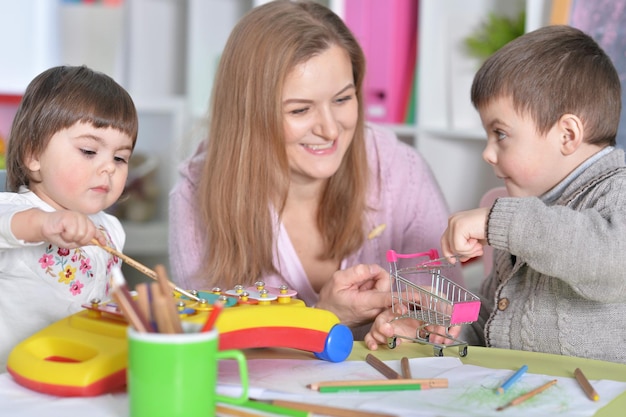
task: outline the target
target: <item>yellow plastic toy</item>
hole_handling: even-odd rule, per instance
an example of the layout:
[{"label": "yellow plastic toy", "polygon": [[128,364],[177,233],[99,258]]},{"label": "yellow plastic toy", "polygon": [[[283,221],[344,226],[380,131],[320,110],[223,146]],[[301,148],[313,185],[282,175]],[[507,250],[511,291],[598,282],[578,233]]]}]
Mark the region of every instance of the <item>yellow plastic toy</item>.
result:
[{"label": "yellow plastic toy", "polygon": [[[128,324],[113,302],[101,302],[95,300],[90,304],[84,305],[85,309],[53,324],[25,340],[15,347],[8,358],[7,369],[19,384],[35,391],[61,396],[92,396],[124,389],[126,384],[127,342],[126,333]],[[345,360],[352,350],[353,337],[349,328],[339,323],[338,318],[329,311],[307,307],[302,301],[295,298],[296,292],[283,287],[279,288],[266,287],[261,282],[253,287],[244,288],[239,286],[227,291],[216,290],[196,293],[201,303],[181,296],[175,299],[182,320],[201,325],[205,323],[215,301],[220,299],[225,301],[225,307],[215,324],[220,336],[220,350],[264,347],[287,347],[311,352],[320,359],[338,363]]]}]

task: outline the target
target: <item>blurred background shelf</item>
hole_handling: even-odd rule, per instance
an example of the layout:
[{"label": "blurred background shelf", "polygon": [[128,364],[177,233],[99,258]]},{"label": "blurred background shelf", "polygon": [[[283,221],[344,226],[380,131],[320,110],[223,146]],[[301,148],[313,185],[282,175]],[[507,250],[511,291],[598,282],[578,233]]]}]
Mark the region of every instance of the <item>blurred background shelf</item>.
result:
[{"label": "blurred background shelf", "polygon": [[[110,75],[129,91],[136,103],[140,120],[136,153],[150,153],[159,159],[158,181],[160,190],[155,217],[147,222],[123,222],[127,235],[126,253],[150,267],[157,263],[167,263],[167,220],[168,194],[176,179],[177,166],[204,136],[211,88],[221,53],[230,32],[238,20],[252,8],[268,0],[126,0],[103,2],[81,2],[62,0],[0,0],[0,15],[6,18],[0,28],[0,49],[7,64],[0,67],[0,96],[18,97],[32,78],[48,67],[63,64],[77,65],[84,64]],[[404,141],[416,147],[429,163],[452,211],[474,208],[485,191],[500,184],[481,156],[485,141],[485,134],[469,99],[469,90],[474,73],[480,63],[462,51],[462,41],[492,13],[513,15],[525,10],[527,31],[546,24],[553,0],[397,0],[416,3],[415,51],[407,51],[408,56],[415,52],[415,79],[404,87],[415,100],[406,123],[384,123]],[[17,105],[0,101],[0,134],[7,134],[7,126]],[[319,0],[343,17],[351,0]],[[372,19],[366,33],[389,29],[376,26],[377,19]],[[358,7],[364,7],[369,1],[390,4],[389,0],[359,0]]]}]

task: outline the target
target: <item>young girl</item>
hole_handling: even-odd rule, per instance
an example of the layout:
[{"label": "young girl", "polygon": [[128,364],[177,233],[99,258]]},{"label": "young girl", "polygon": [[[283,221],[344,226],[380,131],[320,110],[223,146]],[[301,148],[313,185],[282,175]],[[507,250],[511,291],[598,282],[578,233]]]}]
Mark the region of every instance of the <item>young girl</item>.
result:
[{"label": "young girl", "polygon": [[81,309],[81,305],[95,298],[108,299],[108,279],[112,265],[120,261],[102,249],[90,244],[92,240],[121,250],[126,239],[120,221],[102,211],[117,201],[124,188],[128,172],[128,162],[135,144],[138,128],[136,109],[129,94],[111,78],[88,68],[63,66],[49,69],[37,76],[27,88],[15,116],[8,140],[7,167],[7,192],[0,193],[0,336],[0,364],[3,368],[11,349],[20,341],[52,323]]}]

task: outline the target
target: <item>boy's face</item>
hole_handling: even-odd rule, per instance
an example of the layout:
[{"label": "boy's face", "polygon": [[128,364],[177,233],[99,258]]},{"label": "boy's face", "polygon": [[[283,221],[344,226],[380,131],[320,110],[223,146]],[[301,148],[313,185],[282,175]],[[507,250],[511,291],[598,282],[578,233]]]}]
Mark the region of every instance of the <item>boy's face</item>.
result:
[{"label": "boy's face", "polygon": [[128,162],[132,153],[132,140],[127,134],[112,128],[95,128],[89,123],[78,122],[70,127],[57,132],[53,135],[44,151],[38,156],[33,156],[26,162],[35,179],[42,182],[31,181],[30,189],[43,200],[55,208],[72,210],[87,214],[94,214],[109,207],[117,201],[124,189],[128,173]]},{"label": "boy's face", "polygon": [[555,126],[545,135],[541,135],[537,132],[535,123],[528,115],[520,114],[513,107],[512,101],[508,96],[492,100],[479,111],[483,126],[488,136],[487,144],[483,152],[483,159],[492,166],[497,177],[503,180],[510,195],[515,197],[540,196],[558,184],[570,171],[570,167],[564,163],[561,145],[560,131]]}]

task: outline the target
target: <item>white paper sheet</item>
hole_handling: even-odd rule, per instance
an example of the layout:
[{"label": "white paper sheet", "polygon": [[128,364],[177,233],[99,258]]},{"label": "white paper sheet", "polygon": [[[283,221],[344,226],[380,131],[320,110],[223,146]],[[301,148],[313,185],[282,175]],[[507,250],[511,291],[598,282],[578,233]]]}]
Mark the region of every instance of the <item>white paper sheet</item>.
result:
[{"label": "white paper sheet", "polygon": [[[250,396],[257,399],[286,399],[303,402],[318,403],[355,409],[393,413],[404,417],[455,416],[519,416],[540,415],[577,417],[591,416],[617,396],[626,390],[626,383],[608,380],[590,381],[600,396],[600,401],[594,403],[586,397],[575,379],[526,373],[504,395],[498,395],[495,390],[512,374],[511,370],[494,369],[462,364],[458,358],[448,357],[410,359],[412,378],[449,378],[449,388],[418,391],[409,391],[370,393],[321,393],[310,390],[305,386],[315,382],[338,380],[369,379],[385,379],[380,373],[364,362],[350,361],[339,363],[310,360],[269,360],[261,359],[248,361],[251,388]],[[232,395],[239,390],[235,385],[238,378],[235,364],[229,362],[221,364],[219,376],[220,392]],[[510,407],[502,411],[496,411],[497,407],[507,404],[513,399],[544,384],[553,379],[559,380],[556,385],[520,405]],[[391,368],[400,371],[400,361],[385,361]]]},{"label": "white paper sheet", "polygon": [[[320,403],[359,410],[382,411],[408,417],[455,416],[529,416],[540,415],[577,417],[591,416],[617,396],[626,390],[626,383],[608,380],[591,380],[592,384],[600,396],[600,401],[592,402],[584,394],[575,379],[526,373],[505,395],[497,395],[494,390],[512,374],[511,370],[492,369],[463,364],[458,358],[449,357],[410,359],[411,371],[413,378],[449,378],[449,388],[417,391],[346,394],[317,393],[305,387],[310,383],[333,380],[361,379],[366,380],[385,378],[373,368],[362,361],[349,361],[338,363],[314,360],[260,359],[248,360],[251,398],[262,399],[286,399],[303,402]],[[0,416],[41,417],[87,416],[92,417],[128,417],[128,398],[126,393],[108,394],[96,397],[63,398],[37,393],[18,385],[9,374],[4,373],[0,375]],[[232,395],[239,392],[237,364],[233,361],[221,361],[219,378],[219,392]],[[522,404],[502,411],[494,411],[498,407],[552,379],[557,379],[558,383],[544,392]],[[400,361],[385,361],[393,369],[400,370]]]}]

